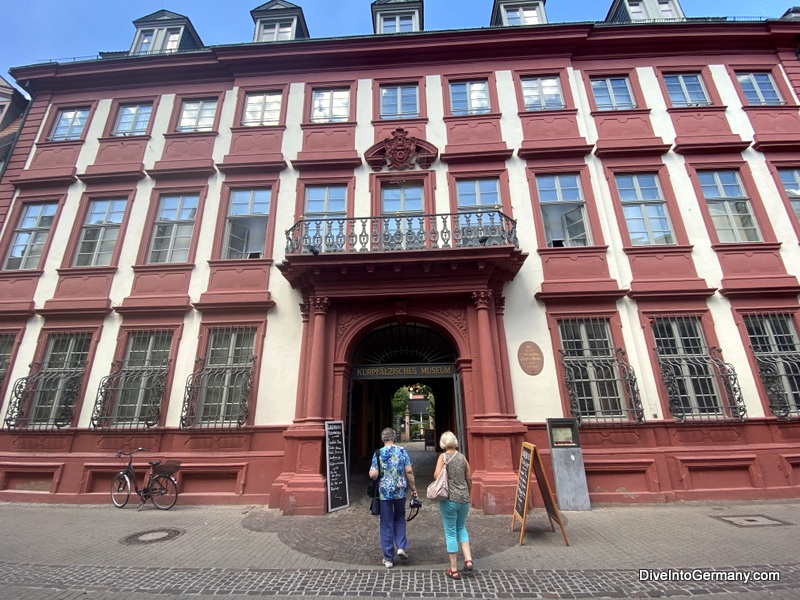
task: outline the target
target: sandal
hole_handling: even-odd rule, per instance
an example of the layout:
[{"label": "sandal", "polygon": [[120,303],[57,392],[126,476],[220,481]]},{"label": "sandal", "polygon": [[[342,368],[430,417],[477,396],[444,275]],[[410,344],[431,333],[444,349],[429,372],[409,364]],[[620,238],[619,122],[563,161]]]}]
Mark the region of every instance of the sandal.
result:
[{"label": "sandal", "polygon": [[459,580],[462,578],[461,577],[457,569],[452,569],[448,568],[445,573],[446,575],[447,576],[455,580]]},{"label": "sandal", "polygon": [[465,560],[462,570],[466,572],[472,572],[474,568],[473,561],[471,560]]}]

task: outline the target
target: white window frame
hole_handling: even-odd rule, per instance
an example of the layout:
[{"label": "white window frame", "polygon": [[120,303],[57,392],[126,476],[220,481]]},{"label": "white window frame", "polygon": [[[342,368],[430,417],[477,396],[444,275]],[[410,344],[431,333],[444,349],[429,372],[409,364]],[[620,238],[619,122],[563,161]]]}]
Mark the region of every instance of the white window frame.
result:
[{"label": "white window frame", "polygon": [[276,125],[280,123],[280,119],[283,93],[279,91],[269,91],[267,92],[249,92],[245,94],[245,98],[242,115],[241,126],[254,127]]},{"label": "white window frame", "polygon": [[[379,34],[409,33],[419,31],[418,16],[417,11],[410,11],[408,12],[387,13],[385,12],[380,13],[378,18],[379,22]],[[404,29],[404,22],[410,19],[410,23]],[[393,24],[388,27],[389,22]]]},{"label": "white window frame", "polygon": [[[712,103],[706,90],[701,74],[697,73],[670,73],[663,76],[666,89],[671,103],[673,107],[681,107],[710,106]],[[702,98],[698,97],[702,94]]]},{"label": "white window frame", "polygon": [[[58,202],[47,202],[45,203],[32,203],[24,206],[12,239],[4,264],[4,270],[23,270],[38,269],[58,207]],[[18,262],[16,265],[12,266],[11,262]]]},{"label": "white window frame", "polygon": [[[629,79],[627,75],[620,76],[603,76],[591,78],[591,86],[595,101],[596,106],[598,111],[605,111],[628,110],[638,108]],[[599,102],[597,92],[602,89],[604,93],[608,95],[608,104]],[[625,89],[621,90],[615,82],[623,81],[625,85]]]},{"label": "white window frame", "polygon": [[[698,171],[698,179],[709,213],[720,243],[738,243],[759,242],[763,241],[750,201],[745,192],[738,171],[730,168],[720,170]],[[753,225],[747,224],[748,219]],[[735,176],[731,180],[730,175]]]},{"label": "white window frame", "polygon": [[99,199],[91,200],[87,210],[73,262],[73,267],[110,266],[118,239],[127,204],[127,199],[116,199]]},{"label": "white window frame", "polygon": [[176,131],[181,133],[204,132],[213,132],[218,102],[218,98],[207,98],[205,99],[187,99],[182,101],[180,114],[178,122],[176,126]]},{"label": "white window frame", "polygon": [[296,16],[291,18],[269,19],[260,20],[258,26],[258,35],[255,42],[270,42],[294,40],[296,36]]},{"label": "white window frame", "polygon": [[779,173],[783,186],[789,200],[795,216],[800,224],[800,168],[781,168]]},{"label": "white window frame", "polygon": [[[479,79],[481,80],[459,81],[454,81],[450,82],[450,96],[451,114],[454,116],[463,116],[470,115],[487,114],[491,112],[491,98],[489,92],[489,83],[487,79]],[[464,106],[456,106],[456,99],[460,102],[463,97]],[[460,90],[463,86],[463,92]]]},{"label": "white window frame", "polygon": [[[164,194],[159,199],[158,211],[151,235],[147,264],[186,263],[188,259],[199,202],[199,196],[195,194],[170,195]],[[174,205],[167,205],[167,201]]]},{"label": "white window frame", "polygon": [[[540,4],[516,3],[514,4],[503,4],[501,7],[503,22],[504,26],[519,26],[541,24]],[[512,22],[509,12],[516,11],[518,16],[512,19],[520,22]]]},{"label": "white window frame", "polygon": [[[630,241],[633,246],[671,245],[676,244],[675,236],[657,173],[619,173],[614,176]],[[630,179],[630,185],[621,186],[621,180]],[[656,227],[659,221],[663,222],[667,227]],[[632,228],[632,223],[641,222],[641,226]]]},{"label": "white window frame", "polygon": [[231,190],[230,195],[223,250],[223,259],[240,259],[263,258],[265,252],[272,190],[268,187],[262,188],[240,189]]},{"label": "white window frame", "polygon": [[551,76],[531,76],[521,77],[520,81],[523,96],[524,110],[529,111],[556,110],[564,109],[566,106],[562,91],[560,77],[555,75]]},{"label": "white window frame", "polygon": [[52,132],[48,140],[51,141],[72,141],[81,139],[84,131],[87,125],[90,111],[90,107],[81,107],[77,108],[66,108],[58,109],[57,117],[53,125]]},{"label": "white window frame", "polygon": [[785,104],[771,72],[767,71],[753,71],[751,72],[736,72],[736,77],[742,91],[749,106],[776,106]]},{"label": "white window frame", "polygon": [[140,30],[134,53],[137,54],[148,54],[154,51],[154,44],[156,36],[156,29],[143,29],[145,30]]},{"label": "white window frame", "polygon": [[[419,88],[418,84],[414,83],[412,84],[393,84],[381,85],[379,89],[380,105],[380,119],[386,120],[416,118],[420,117]],[[409,92],[413,92],[413,109],[407,112],[403,110],[410,96]],[[387,110],[387,103],[383,102],[386,99],[393,103],[396,108],[393,112]]]},{"label": "white window frame", "polygon": [[310,121],[313,123],[333,123],[348,122],[350,119],[350,88],[333,88],[329,89],[314,89],[312,92],[312,99]]},{"label": "white window frame", "polygon": [[[563,247],[590,246],[592,241],[585,200],[582,190],[582,183],[579,173],[559,173],[557,174],[541,174],[536,176],[536,182],[543,225],[545,232],[545,242],[548,247]],[[553,186],[545,188],[542,183],[553,181]],[[544,191],[549,195],[553,195],[552,199],[546,198]],[[582,226],[582,231],[578,232],[576,226]],[[568,194],[564,192],[568,190],[575,190]]]},{"label": "white window frame", "polygon": [[[121,104],[118,109],[114,127],[111,133],[112,136],[134,136],[145,135],[152,115],[153,103],[149,102],[147,103],[133,103]],[[130,121],[126,118],[127,123],[123,125],[123,117],[128,117],[126,116],[131,115]]]}]

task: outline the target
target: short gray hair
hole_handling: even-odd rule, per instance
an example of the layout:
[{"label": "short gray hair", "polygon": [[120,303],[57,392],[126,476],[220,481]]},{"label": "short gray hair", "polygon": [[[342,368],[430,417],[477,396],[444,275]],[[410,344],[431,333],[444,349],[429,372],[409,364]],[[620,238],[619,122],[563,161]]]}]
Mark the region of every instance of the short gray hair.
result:
[{"label": "short gray hair", "polygon": [[439,444],[441,449],[445,450],[449,448],[458,449],[459,444],[457,439],[455,435],[450,431],[446,431],[441,435]]},{"label": "short gray hair", "polygon": [[395,439],[395,431],[391,428],[386,428],[381,431],[381,440],[384,442],[391,441]]}]

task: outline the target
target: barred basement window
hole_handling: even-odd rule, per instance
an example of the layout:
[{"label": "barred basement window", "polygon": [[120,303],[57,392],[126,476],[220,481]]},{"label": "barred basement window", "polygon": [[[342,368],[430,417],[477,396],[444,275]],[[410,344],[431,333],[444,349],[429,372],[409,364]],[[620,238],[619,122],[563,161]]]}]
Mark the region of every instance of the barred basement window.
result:
[{"label": "barred basement window", "polygon": [[137,429],[152,427],[158,423],[165,389],[173,332],[169,330],[155,330],[151,331],[129,331],[124,358],[113,363],[112,373],[101,380],[98,390],[92,420],[92,427],[99,428]]},{"label": "barred basement window", "polygon": [[769,398],[770,411],[779,419],[800,418],[800,345],[796,328],[789,313],[766,313],[762,314],[745,315],[744,319],[753,352],[757,362],[761,379]]},{"label": "barred basement window", "polygon": [[91,341],[91,332],[79,333],[55,333],[48,336],[47,346],[44,361],[31,364],[30,375],[19,379],[15,382],[5,421],[6,428],[46,430],[53,430],[68,426],[72,421],[75,404],[80,394]]},{"label": "barred basement window", "polygon": [[737,375],[732,365],[724,362],[719,358],[720,348],[708,346],[704,338],[699,317],[692,315],[670,316],[654,316],[652,324],[661,376],[669,397],[669,410],[674,418],[681,421],[715,421],[733,419],[742,420],[746,419],[746,408],[742,399]]},{"label": "barred basement window", "polygon": [[181,423],[181,428],[225,428],[242,427],[247,419],[253,373],[256,328],[252,327],[212,328],[209,333],[207,356],[196,360],[199,369],[190,375],[187,381]]},{"label": "barred basement window", "polygon": [[644,422],[644,415],[639,395],[637,380],[633,370],[624,359],[625,353],[621,348],[614,349],[607,318],[568,318],[558,320],[562,360],[565,372],[565,382],[569,394],[571,414],[582,424],[613,422]]}]

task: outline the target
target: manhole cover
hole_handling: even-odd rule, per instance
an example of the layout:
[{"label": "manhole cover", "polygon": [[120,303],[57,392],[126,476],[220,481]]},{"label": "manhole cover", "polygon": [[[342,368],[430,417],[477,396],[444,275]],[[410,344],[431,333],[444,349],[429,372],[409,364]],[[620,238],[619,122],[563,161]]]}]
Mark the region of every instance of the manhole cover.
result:
[{"label": "manhole cover", "polygon": [[165,541],[173,539],[183,534],[185,531],[177,528],[166,528],[136,533],[128,536],[121,541],[122,544],[135,545],[147,544]]},{"label": "manhole cover", "polygon": [[719,516],[713,517],[738,527],[753,527],[776,526],[791,525],[791,523],[784,522],[764,515],[746,515],[742,516]]}]

